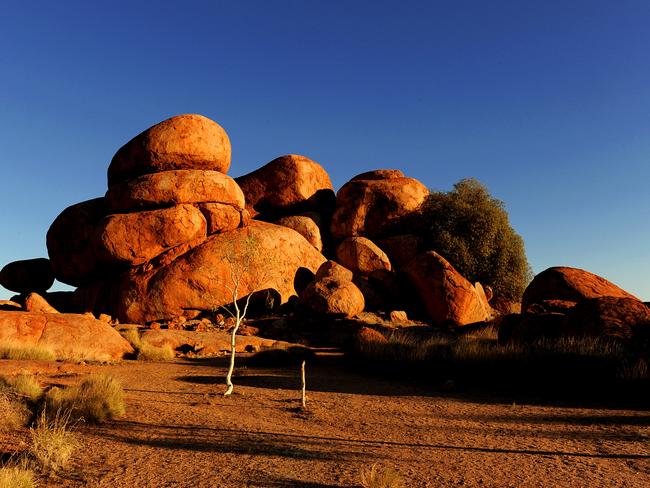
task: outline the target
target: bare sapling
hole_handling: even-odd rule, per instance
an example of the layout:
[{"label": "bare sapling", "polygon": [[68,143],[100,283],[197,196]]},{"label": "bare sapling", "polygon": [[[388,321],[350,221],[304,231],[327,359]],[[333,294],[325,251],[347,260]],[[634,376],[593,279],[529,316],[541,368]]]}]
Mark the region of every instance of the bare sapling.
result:
[{"label": "bare sapling", "polygon": [[[232,249],[225,257],[228,262],[230,275],[229,280],[225,285],[231,296],[232,300],[232,304],[222,308],[234,319],[234,326],[231,332],[230,357],[229,368],[226,377],[226,382],[227,388],[223,395],[228,396],[232,394],[234,387],[232,380],[232,376],[234,371],[236,354],[236,335],[247,314],[249,305],[254,289],[246,290],[249,292],[244,301],[243,306],[238,303],[242,289],[242,284],[246,273],[250,271],[251,263],[251,256],[255,251],[255,239],[249,238],[244,243],[244,250],[243,255],[236,257]],[[256,284],[262,283],[264,279],[263,275],[256,274]]]},{"label": "bare sapling", "polygon": [[301,404],[303,409],[307,408],[306,407],[306,381],[305,366],[306,362],[307,361],[303,360],[301,366],[302,389],[302,393]]}]

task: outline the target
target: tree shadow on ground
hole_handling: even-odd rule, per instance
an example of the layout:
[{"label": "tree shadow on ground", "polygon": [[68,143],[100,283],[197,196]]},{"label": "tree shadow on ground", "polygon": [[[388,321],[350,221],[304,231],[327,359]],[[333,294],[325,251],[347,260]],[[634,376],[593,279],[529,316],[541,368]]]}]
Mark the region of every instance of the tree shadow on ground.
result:
[{"label": "tree shadow on ground", "polygon": [[[639,460],[650,459],[650,453],[592,453],[588,452],[534,449],[494,448],[469,445],[455,445],[447,443],[425,443],[310,435],[264,431],[246,432],[234,429],[191,425],[175,425],[153,424],[129,421],[118,423],[126,431],[123,435],[115,432],[115,429],[101,429],[100,436],[129,444],[146,445],[160,448],[256,455],[279,456],[302,459],[337,460],[347,460],[359,459],[367,462],[370,457],[378,458],[370,449],[390,447],[406,448],[415,453],[425,450],[445,450],[516,455],[551,456],[566,456],[584,458]],[[151,431],[158,432],[157,438],[151,438]],[[388,454],[382,451],[381,458]]]}]

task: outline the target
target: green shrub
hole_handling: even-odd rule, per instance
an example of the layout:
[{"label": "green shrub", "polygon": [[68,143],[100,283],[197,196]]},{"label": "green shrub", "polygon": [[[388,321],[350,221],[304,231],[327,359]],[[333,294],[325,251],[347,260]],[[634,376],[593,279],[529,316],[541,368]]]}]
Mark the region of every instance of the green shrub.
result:
[{"label": "green shrub", "polygon": [[454,185],[454,189],[447,193],[432,192],[424,210],[425,224],[425,237],[428,247],[434,250],[444,257],[468,280],[491,286],[496,296],[509,300],[518,301],[532,276],[531,269],[527,261],[523,240],[511,227],[503,202],[491,196],[486,187],[474,179],[463,179]]},{"label": "green shrub", "polygon": [[118,381],[107,375],[93,374],[78,384],[64,388],[54,388],[46,394],[45,407],[48,416],[51,417],[59,412],[70,412],[70,418],[74,420],[82,419],[88,422],[99,423],[120,416],[124,414],[125,406],[123,389]]}]

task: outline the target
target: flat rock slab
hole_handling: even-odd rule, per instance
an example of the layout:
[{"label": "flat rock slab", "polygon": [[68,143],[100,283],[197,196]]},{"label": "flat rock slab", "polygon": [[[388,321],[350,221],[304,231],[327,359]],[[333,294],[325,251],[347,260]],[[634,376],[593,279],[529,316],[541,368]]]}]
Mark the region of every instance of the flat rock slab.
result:
[{"label": "flat rock slab", "polygon": [[106,323],[84,315],[52,313],[0,311],[0,347],[42,347],[53,351],[58,359],[80,359],[96,361],[108,361],[119,360],[126,354],[134,352],[131,345],[115,330]]}]

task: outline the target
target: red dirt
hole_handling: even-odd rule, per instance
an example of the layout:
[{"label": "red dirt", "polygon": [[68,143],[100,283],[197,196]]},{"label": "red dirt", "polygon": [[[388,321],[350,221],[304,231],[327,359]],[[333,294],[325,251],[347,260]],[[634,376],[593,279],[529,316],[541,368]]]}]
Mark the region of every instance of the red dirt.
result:
[{"label": "red dirt", "polygon": [[[430,389],[357,375],[340,367],[334,359],[307,366],[308,408],[304,414],[297,409],[300,399],[298,370],[243,368],[235,379],[235,395],[223,398],[224,360],[177,361],[162,363],[126,361],[118,365],[100,366],[12,361],[0,361],[1,374],[21,370],[40,370],[43,383],[73,383],[93,370],[115,376],[125,384],[127,408],[124,418],[97,426],[80,424],[77,429],[82,445],[65,471],[44,481],[41,486],[173,487],[307,487],[318,488],[359,486],[359,471],[374,463],[399,470],[408,488],[445,486],[544,487],[650,486],[650,412],[524,405],[481,398],[457,398]],[[5,453],[17,450],[29,434],[25,430],[19,434],[0,434],[0,450]]]}]

